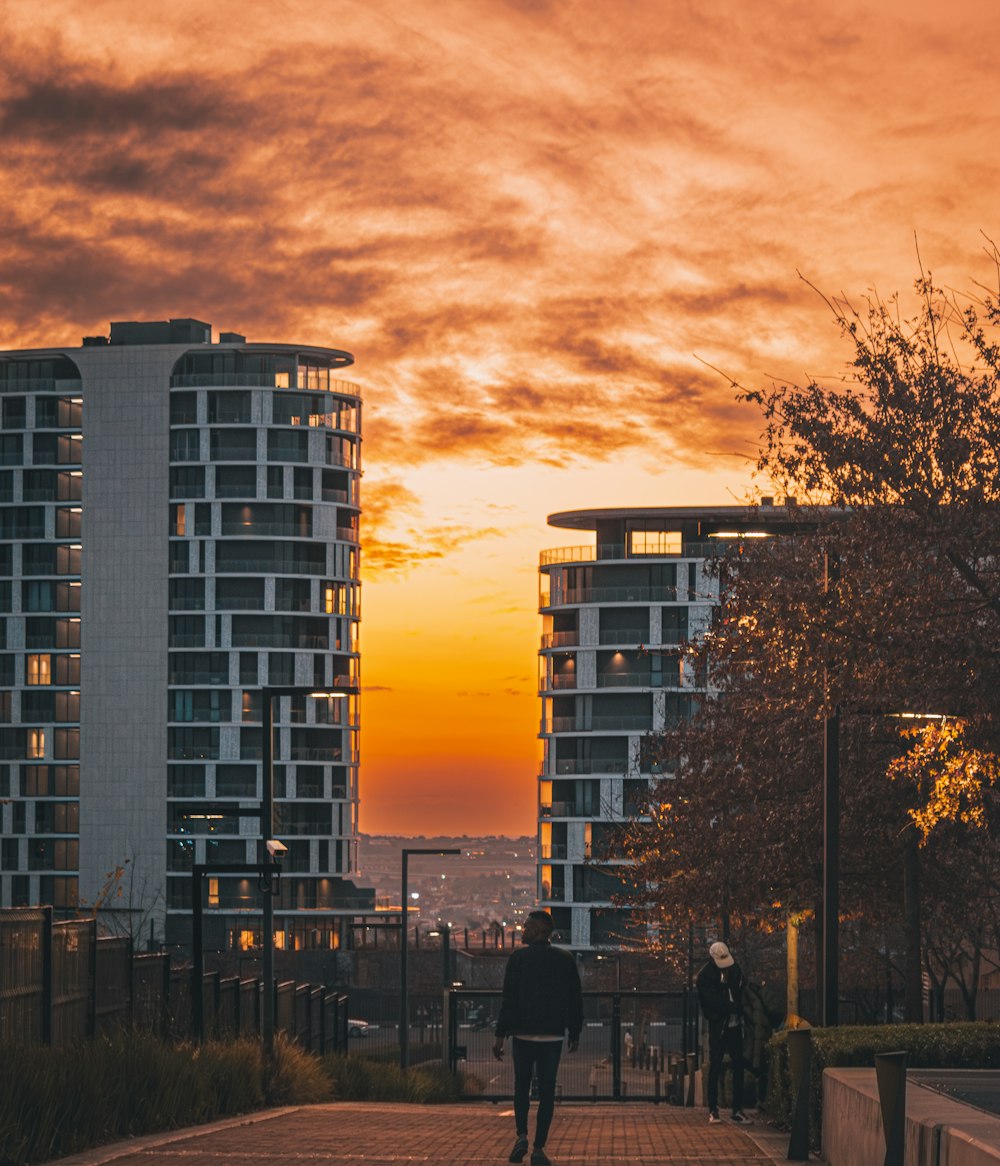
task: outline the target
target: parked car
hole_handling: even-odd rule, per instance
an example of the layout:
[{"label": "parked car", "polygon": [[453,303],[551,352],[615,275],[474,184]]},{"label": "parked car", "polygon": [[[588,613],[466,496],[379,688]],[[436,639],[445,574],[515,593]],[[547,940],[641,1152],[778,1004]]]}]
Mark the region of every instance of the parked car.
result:
[{"label": "parked car", "polygon": [[349,1037],[367,1037],[371,1027],[368,1022],[360,1019],[349,1019],[347,1023]]}]

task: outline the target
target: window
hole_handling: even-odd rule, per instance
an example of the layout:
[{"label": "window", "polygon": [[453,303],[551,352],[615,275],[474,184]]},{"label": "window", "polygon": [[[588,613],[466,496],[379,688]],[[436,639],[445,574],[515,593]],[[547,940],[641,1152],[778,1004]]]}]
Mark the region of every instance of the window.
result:
[{"label": "window", "polygon": [[212,429],[210,435],[211,460],[216,461],[248,461],[255,462],[257,458],[257,442],[255,429]]},{"label": "window", "polygon": [[197,425],[197,392],[170,392],[170,425]]},{"label": "window", "polygon": [[15,656],[12,654],[0,654],[0,685],[9,686],[13,686],[15,682]]},{"label": "window", "polygon": [[265,582],[263,578],[233,578],[221,577],[216,580],[216,608],[220,610],[265,610]]},{"label": "window", "polygon": [[22,498],[26,502],[52,501],[56,499],[57,483],[57,476],[52,470],[25,470],[23,474],[22,489]]},{"label": "window", "polygon": [[255,765],[221,764],[216,767],[216,792],[218,796],[240,797],[249,799],[257,797],[257,769]]},{"label": "window", "polygon": [[167,776],[167,797],[205,797],[206,783],[205,765],[196,763],[187,763],[168,765]]},{"label": "window", "polygon": [[34,759],[39,759],[45,757],[45,730],[41,728],[28,728],[25,732],[25,738],[24,755],[29,758]]},{"label": "window", "polygon": [[253,499],[256,495],[257,471],[256,466],[228,465],[218,465],[215,470],[215,493],[217,498],[240,498]]},{"label": "window", "polygon": [[670,531],[654,530],[648,531],[632,529],[629,532],[629,554],[634,556],[647,555],[680,555],[682,548],[682,535],[680,531]]},{"label": "window", "polygon": [[25,397],[9,397],[0,402],[0,423],[4,429],[24,429],[26,416]]},{"label": "window", "polygon": [[284,469],[279,466],[267,466],[267,497],[270,499],[281,499],[284,495]]},{"label": "window", "polygon": [[308,462],[309,436],[308,431],[299,431],[269,430],[268,435],[268,447],[267,460],[271,462]]},{"label": "window", "polygon": [[38,802],[35,806],[35,832],[39,834],[73,834],[79,831],[79,802]]},{"label": "window", "polygon": [[78,842],[74,839],[39,839],[33,838],[28,840],[29,870],[37,871],[60,870],[75,870],[78,866]]},{"label": "window", "polygon": [[80,655],[76,653],[58,654],[53,659],[55,670],[55,685],[80,685]]},{"label": "window", "polygon": [[174,575],[188,574],[190,568],[190,543],[177,541],[169,543],[169,574]]},{"label": "window", "polygon": [[295,657],[294,653],[274,652],[268,652],[268,685],[294,685],[294,671]]},{"label": "window", "polygon": [[52,721],[54,717],[54,696],[50,690],[43,689],[42,691],[23,692],[21,702],[21,716],[23,721]]},{"label": "window", "polygon": [[227,652],[171,652],[169,659],[168,683],[172,685],[226,685],[229,681],[229,657]]},{"label": "window", "polygon": [[19,465],[23,463],[23,438],[21,434],[0,434],[0,465]]},{"label": "window", "polygon": [[183,503],[171,505],[170,534],[177,536],[184,536],[187,532],[186,505]]},{"label": "window", "polygon": [[34,425],[36,429],[60,427],[58,420],[58,399],[51,397],[37,397],[35,401],[35,410]]},{"label": "window", "polygon": [[0,612],[9,613],[12,609],[12,583],[9,580],[5,581],[0,581]]},{"label": "window", "polygon": [[169,647],[203,647],[205,642],[205,623],[204,616],[198,615],[175,615],[169,617]]},{"label": "window", "polygon": [[234,424],[251,424],[251,393],[247,391],[230,391],[228,392],[209,392],[208,397],[208,419],[209,423]]},{"label": "window", "polygon": [[[0,471],[0,502],[13,502],[13,472],[9,470],[4,471]],[[35,499],[25,498],[30,501]]]},{"label": "window", "polygon": [[45,537],[44,509],[40,507],[12,507],[0,509],[0,539],[41,539]]},{"label": "window", "polygon": [[81,571],[81,546],[71,544],[69,545],[57,545],[56,550],[56,573],[62,575],[79,575]]},{"label": "window", "polygon": [[199,461],[201,456],[200,449],[200,431],[196,429],[180,429],[171,431],[170,438],[170,461]]},{"label": "window", "polygon": [[256,652],[239,652],[239,684],[244,685],[256,685],[258,681],[258,658]]},{"label": "window", "polygon": [[77,690],[69,692],[55,692],[55,714],[54,718],[56,722],[80,722],[80,694]]},{"label": "window", "polygon": [[307,468],[295,467],[293,471],[293,498],[298,499],[313,499],[313,469]]},{"label": "window", "polygon": [[56,517],[55,533],[57,538],[79,538],[81,534],[82,520],[82,511],[80,507],[58,508],[55,513]]},{"label": "window", "polygon": [[174,610],[204,610],[205,604],[205,580],[201,578],[172,578],[169,582],[169,607]]},{"label": "window", "polygon": [[80,728],[56,728],[54,734],[54,747],[53,756],[57,759],[78,759],[80,755]]},{"label": "window", "polygon": [[219,748],[219,729],[204,727],[168,727],[168,758],[174,760],[213,760],[218,758]]},{"label": "window", "polygon": [[168,695],[168,719],[175,721],[182,721],[218,722],[230,719],[230,710],[231,700],[229,690],[216,688],[205,690],[200,689],[188,690],[173,690]]},{"label": "window", "polygon": [[82,497],[82,471],[60,471],[56,478],[56,500],[61,501],[79,501]]},{"label": "window", "polygon": [[205,494],[205,472],[202,466],[183,466],[170,468],[170,493],[173,498],[203,498]]}]

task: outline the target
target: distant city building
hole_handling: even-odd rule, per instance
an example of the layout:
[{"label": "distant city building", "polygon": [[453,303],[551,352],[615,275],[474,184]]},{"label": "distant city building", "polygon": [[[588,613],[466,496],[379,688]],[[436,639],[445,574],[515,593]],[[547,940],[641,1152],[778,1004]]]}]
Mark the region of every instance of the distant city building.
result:
[{"label": "distant city building", "polygon": [[[82,347],[0,352],[0,784],[2,836],[0,906],[50,904],[67,915],[84,903],[139,940],[189,942],[193,863],[259,862],[263,685],[347,690],[348,696],[315,700],[300,694],[275,700],[277,835],[289,847],[275,907],[278,947],[338,947],[349,917],[375,899],[349,879],[357,867],[360,398],[358,386],[339,377],[354,359],[339,349],[248,342],[195,319],[112,323],[109,337],[85,337]],[[260,900],[255,877],[235,874],[206,878],[206,942],[228,947],[254,947],[260,939]]]},{"label": "distant city building", "polygon": [[662,775],[645,748],[647,736],[691,715],[695,695],[703,691],[681,647],[707,630],[718,601],[718,583],[705,568],[722,543],[796,529],[795,508],[775,508],[768,499],[761,508],[735,507],[597,509],[556,513],[547,520],[551,526],[594,532],[595,544],[543,551],[540,564],[540,609],[543,619],[539,676],[544,756],[539,776],[539,817],[538,895],[541,905],[551,911],[561,940],[578,949],[627,946],[640,939],[630,927],[628,909],[613,903],[621,883],[604,859],[615,825],[637,813],[653,780]]}]

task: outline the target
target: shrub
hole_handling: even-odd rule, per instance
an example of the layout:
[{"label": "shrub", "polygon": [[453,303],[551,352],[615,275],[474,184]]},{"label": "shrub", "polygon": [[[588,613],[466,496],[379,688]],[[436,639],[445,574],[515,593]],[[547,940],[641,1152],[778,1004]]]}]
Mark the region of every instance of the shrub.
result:
[{"label": "shrub", "polygon": [[[906,1024],[871,1027],[853,1026],[811,1029],[810,1084],[810,1132],[813,1145],[818,1145],[822,1118],[822,1074],[824,1069],[835,1067],[873,1067],[876,1054],[905,1050],[908,1067],[989,1069],[1000,1067],[1000,1026],[984,1022],[957,1022],[931,1025]],[[787,1030],[773,1035],[769,1047],[771,1069],[765,1109],[770,1118],[785,1129],[790,1127],[794,1100],[789,1067]]]},{"label": "shrub", "polygon": [[323,1065],[332,1083],[333,1091],[337,1100],[414,1102],[419,1103],[442,1103],[458,1100],[462,1094],[462,1077],[443,1067],[426,1065],[403,1072],[398,1065],[387,1064],[351,1054],[330,1054],[323,1059]]},{"label": "shrub", "polygon": [[66,1049],[9,1047],[0,1049],[0,1166],[26,1166],[122,1138],[188,1126],[273,1105],[307,1103],[331,1099],[330,1083],[318,1059],[279,1037],[274,1060],[265,1073],[261,1046],[256,1041],[210,1042],[202,1045],[168,1044],[146,1033],[116,1034]]}]

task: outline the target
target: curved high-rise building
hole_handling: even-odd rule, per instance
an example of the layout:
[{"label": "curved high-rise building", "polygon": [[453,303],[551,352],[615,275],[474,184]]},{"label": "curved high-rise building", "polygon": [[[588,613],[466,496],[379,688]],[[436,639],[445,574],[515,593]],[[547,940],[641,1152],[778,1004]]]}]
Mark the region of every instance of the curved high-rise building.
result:
[{"label": "curved high-rise building", "polygon": [[723,546],[797,528],[795,507],[775,508],[767,498],[761,507],[663,507],[577,510],[549,516],[550,526],[588,532],[592,542],[542,552],[540,566],[540,609],[543,619],[539,675],[543,759],[539,776],[539,902],[552,913],[560,941],[579,949],[628,946],[644,941],[631,925],[629,909],[621,904],[613,842],[616,826],[639,812],[652,781],[662,773],[647,743],[650,736],[691,715],[694,700],[705,691],[682,647],[707,629],[718,601],[718,582],[705,563]]},{"label": "curved high-rise building", "polygon": [[[0,794],[5,796],[0,904],[52,903],[58,911],[96,903],[106,919],[139,938],[185,944],[189,939],[193,863],[236,867],[260,862],[262,775],[262,692],[270,687],[297,690],[274,698],[276,835],[288,848],[275,906],[277,943],[288,948],[340,946],[348,917],[372,906],[371,893],[355,887],[358,789],[360,391],[342,375],[354,358],[339,349],[251,342],[194,320],[112,324],[110,337],[85,338],[83,347],[0,352],[0,593],[5,637],[0,657]],[[219,872],[206,878],[206,940],[216,946],[255,946],[259,940],[260,898],[253,874]]]}]

